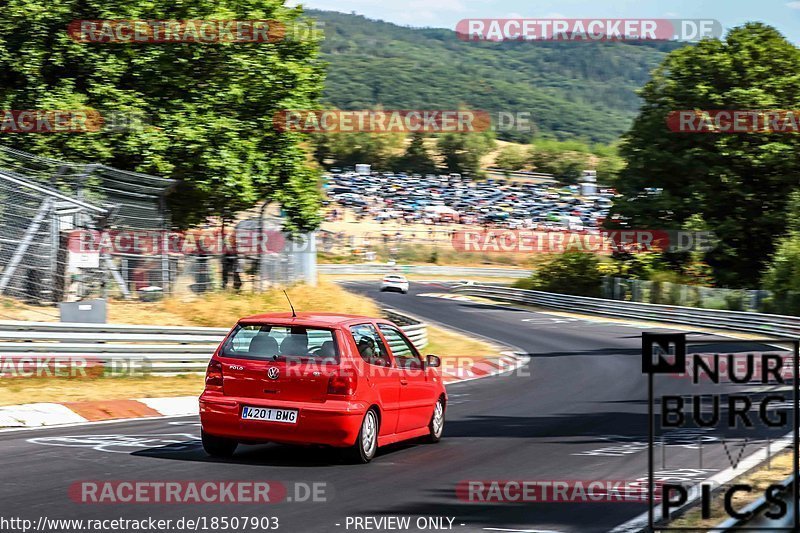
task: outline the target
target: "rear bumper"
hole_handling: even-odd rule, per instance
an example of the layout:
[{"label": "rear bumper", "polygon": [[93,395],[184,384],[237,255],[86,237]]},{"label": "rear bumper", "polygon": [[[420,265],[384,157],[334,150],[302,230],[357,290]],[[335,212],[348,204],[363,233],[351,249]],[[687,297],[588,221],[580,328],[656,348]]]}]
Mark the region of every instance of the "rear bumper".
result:
[{"label": "rear bumper", "polygon": [[[365,412],[369,406],[365,402],[341,400],[331,400],[321,403],[280,401],[246,398],[228,397],[204,393],[199,400],[201,424],[204,431],[211,435],[249,442],[273,442],[295,444],[325,445],[339,447],[347,447],[355,443]],[[257,407],[272,407],[298,410],[298,420],[296,424],[241,419],[242,407],[246,405]]]},{"label": "rear bumper", "polygon": [[393,284],[391,285],[382,285],[381,287],[381,291],[386,291],[407,292],[408,290],[408,285],[405,285]]}]

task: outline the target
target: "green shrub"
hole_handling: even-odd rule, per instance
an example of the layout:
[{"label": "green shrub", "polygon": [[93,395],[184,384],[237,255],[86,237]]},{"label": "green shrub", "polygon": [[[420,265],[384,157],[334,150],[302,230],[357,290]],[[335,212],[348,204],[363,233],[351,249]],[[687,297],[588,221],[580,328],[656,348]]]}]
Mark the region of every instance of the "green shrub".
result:
[{"label": "green shrub", "polygon": [[794,230],[790,235],[781,240],[768,268],[763,277],[763,288],[772,292],[772,296],[765,303],[768,312],[784,314],[800,315],[800,233]]},{"label": "green shrub", "polygon": [[594,254],[581,252],[566,252],[539,267],[537,271],[529,278],[517,281],[514,286],[520,288],[565,294],[599,297],[602,277],[599,267],[599,260]]}]

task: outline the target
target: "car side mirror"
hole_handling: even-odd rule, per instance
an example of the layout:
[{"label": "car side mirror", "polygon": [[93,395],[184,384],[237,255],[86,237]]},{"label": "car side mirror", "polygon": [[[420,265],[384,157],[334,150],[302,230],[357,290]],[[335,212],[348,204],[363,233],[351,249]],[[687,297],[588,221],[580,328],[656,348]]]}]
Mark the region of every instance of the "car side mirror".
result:
[{"label": "car side mirror", "polygon": [[427,355],[426,358],[426,366],[434,368],[436,367],[440,367],[441,365],[441,361],[439,357],[435,355]]}]

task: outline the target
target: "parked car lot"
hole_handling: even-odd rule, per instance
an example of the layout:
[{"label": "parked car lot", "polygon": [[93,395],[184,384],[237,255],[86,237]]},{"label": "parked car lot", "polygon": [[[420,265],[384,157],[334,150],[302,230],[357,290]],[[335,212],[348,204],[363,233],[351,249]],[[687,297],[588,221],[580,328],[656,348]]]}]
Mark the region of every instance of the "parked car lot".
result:
[{"label": "parked car lot", "polygon": [[476,181],[456,174],[446,175],[426,175],[395,173],[376,173],[362,175],[352,172],[332,172],[325,175],[326,189],[329,198],[338,205],[356,210],[357,214],[381,222],[393,221],[404,222],[479,224],[519,229],[561,229],[575,231],[597,229],[608,215],[616,191],[601,188],[595,194],[582,196],[578,185],[560,187],[549,183],[514,181],[495,179]]}]

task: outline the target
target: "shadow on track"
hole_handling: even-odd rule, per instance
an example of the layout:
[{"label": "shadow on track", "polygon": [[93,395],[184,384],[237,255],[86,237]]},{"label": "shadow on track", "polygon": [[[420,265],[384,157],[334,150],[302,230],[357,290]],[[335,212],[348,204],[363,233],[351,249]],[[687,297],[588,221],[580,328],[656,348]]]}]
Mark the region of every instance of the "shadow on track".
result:
[{"label": "shadow on track", "polygon": [[[246,445],[240,445],[233,457],[227,459],[210,457],[203,449],[199,441],[196,445],[188,446],[184,443],[161,446],[132,452],[134,456],[181,461],[203,462],[260,466],[299,467],[308,467],[312,468],[340,466],[358,466],[349,464],[344,457],[342,450],[328,447],[295,446],[276,444]],[[380,448],[374,460],[379,461],[381,457],[387,456],[408,449],[415,448],[420,444],[414,441],[387,446]]]}]

